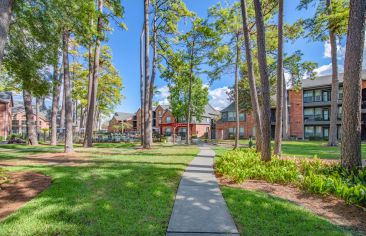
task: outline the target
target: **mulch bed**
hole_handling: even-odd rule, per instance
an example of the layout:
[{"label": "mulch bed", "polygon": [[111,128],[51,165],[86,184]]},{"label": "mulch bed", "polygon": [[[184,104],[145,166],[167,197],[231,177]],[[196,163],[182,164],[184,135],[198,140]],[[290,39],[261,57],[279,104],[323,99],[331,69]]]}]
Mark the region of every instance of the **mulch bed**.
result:
[{"label": "mulch bed", "polygon": [[9,182],[1,184],[0,189],[0,220],[4,218],[15,211],[21,207],[27,202],[36,196],[45,189],[51,184],[51,177],[43,175],[38,173],[30,172],[11,172],[6,174],[9,176]]},{"label": "mulch bed", "polygon": [[294,186],[276,184],[272,184],[264,181],[256,180],[249,180],[239,184],[233,182],[221,176],[217,176],[220,184],[225,186],[244,189],[248,190],[264,192],[269,194],[289,201],[301,206],[339,226],[350,228],[363,232],[366,236],[366,211],[365,209],[355,205],[349,205],[342,200],[332,196],[321,196],[308,193]]}]

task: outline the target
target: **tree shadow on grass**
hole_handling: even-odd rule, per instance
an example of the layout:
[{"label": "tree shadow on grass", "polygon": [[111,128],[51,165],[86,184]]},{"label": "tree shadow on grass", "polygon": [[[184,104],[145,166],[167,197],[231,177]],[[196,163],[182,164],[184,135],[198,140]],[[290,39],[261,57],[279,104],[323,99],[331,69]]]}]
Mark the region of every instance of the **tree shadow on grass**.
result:
[{"label": "tree shadow on grass", "polygon": [[26,234],[31,235],[143,235],[150,234],[163,235],[167,227],[177,187],[186,163],[173,163],[169,166],[153,163],[111,163],[100,166],[69,167],[29,166],[30,169],[52,176],[53,180],[51,186],[37,197],[13,214],[8,217],[0,223],[0,235]]}]

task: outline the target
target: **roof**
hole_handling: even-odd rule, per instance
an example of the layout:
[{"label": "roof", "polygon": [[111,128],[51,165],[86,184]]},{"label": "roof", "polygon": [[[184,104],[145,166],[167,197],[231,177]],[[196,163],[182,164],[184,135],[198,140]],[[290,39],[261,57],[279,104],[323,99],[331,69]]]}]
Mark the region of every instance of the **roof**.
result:
[{"label": "roof", "polygon": [[134,114],[130,113],[120,112],[116,112],[114,116],[115,119],[119,121],[127,120],[132,118]]},{"label": "roof", "polygon": [[220,111],[223,112],[235,111],[235,102],[233,102],[230,104],[222,110]]},{"label": "roof", "polygon": [[[16,106],[12,108],[12,115],[14,116],[18,114],[18,113],[25,112],[25,109],[23,104],[19,103],[17,104],[16,105]],[[40,110],[39,113],[39,117],[43,118],[44,120],[48,121],[49,113],[48,115],[49,111],[47,110]],[[33,114],[36,115],[36,109],[34,105],[32,106],[33,110]]]},{"label": "roof", "polygon": [[220,115],[220,111],[219,111],[214,108],[209,104],[208,103],[205,107],[205,111],[203,115],[203,116],[208,117],[214,117]]},{"label": "roof", "polygon": [[12,106],[14,106],[13,97],[12,93],[11,92],[7,92],[3,91],[4,92],[0,92],[0,101],[5,102],[3,103],[8,103],[10,102]]},{"label": "roof", "polygon": [[[332,75],[325,75],[323,76],[319,76],[314,79],[303,79],[302,82],[302,88],[306,88],[319,87],[331,85],[332,81]],[[339,73],[339,74],[338,78],[340,83],[344,83],[343,82],[344,73]],[[366,80],[366,70],[362,70],[361,76],[362,80]]]}]

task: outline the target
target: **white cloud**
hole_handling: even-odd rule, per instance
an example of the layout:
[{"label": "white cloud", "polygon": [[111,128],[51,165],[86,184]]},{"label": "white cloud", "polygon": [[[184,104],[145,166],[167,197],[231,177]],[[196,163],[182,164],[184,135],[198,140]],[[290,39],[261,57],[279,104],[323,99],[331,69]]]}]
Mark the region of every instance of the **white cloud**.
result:
[{"label": "white cloud", "polygon": [[[337,52],[338,60],[340,60],[344,59],[345,55],[345,47],[343,47],[340,45],[338,39],[337,41]],[[331,48],[329,40],[328,42],[327,40],[324,44],[324,51],[323,56],[326,58],[331,58]]]},{"label": "white cloud", "polygon": [[314,68],[314,72],[316,72],[318,76],[327,75],[331,73],[332,67],[332,63],[325,65],[323,65],[315,69]]},{"label": "white cloud", "polygon": [[230,104],[229,98],[227,94],[227,93],[229,90],[230,89],[226,86],[223,87],[214,89],[213,90],[209,90],[209,102],[211,106],[218,110],[221,110]]},{"label": "white cloud", "polygon": [[[227,94],[228,90],[230,89],[226,86],[218,88],[210,90],[209,91],[209,103],[216,109],[220,110],[224,108],[230,104],[229,98]],[[154,100],[158,102],[161,105],[169,105],[169,95],[170,95],[168,86],[164,85],[166,86],[159,87],[157,90],[160,92],[156,94]],[[209,87],[209,86],[205,84],[204,87]]]},{"label": "white cloud", "polygon": [[169,89],[167,85],[163,86],[157,89],[158,93],[156,94],[155,95],[155,100],[161,105],[169,105],[169,99],[168,99],[170,95]]}]

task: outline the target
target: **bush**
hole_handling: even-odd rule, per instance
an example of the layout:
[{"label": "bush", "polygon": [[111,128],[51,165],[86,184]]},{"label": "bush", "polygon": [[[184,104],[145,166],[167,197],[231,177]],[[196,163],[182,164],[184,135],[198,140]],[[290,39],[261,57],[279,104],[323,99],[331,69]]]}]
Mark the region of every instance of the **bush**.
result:
[{"label": "bush", "polygon": [[8,182],[8,180],[9,180],[7,175],[6,174],[4,169],[0,168],[0,186],[1,188],[1,184]]},{"label": "bush", "polygon": [[303,160],[297,163],[294,159],[281,159],[276,156],[272,157],[272,162],[262,162],[260,158],[260,154],[256,153],[254,149],[246,149],[242,150],[236,150],[230,151],[221,156],[216,162],[216,169],[221,174],[232,179],[237,182],[243,182],[244,180],[251,179],[265,180],[271,183],[292,184],[296,185],[312,193],[324,195],[332,194],[347,201],[345,202],[366,205],[366,168],[355,171],[350,171],[343,168],[338,164],[331,164],[323,162],[318,159],[312,160]]}]

